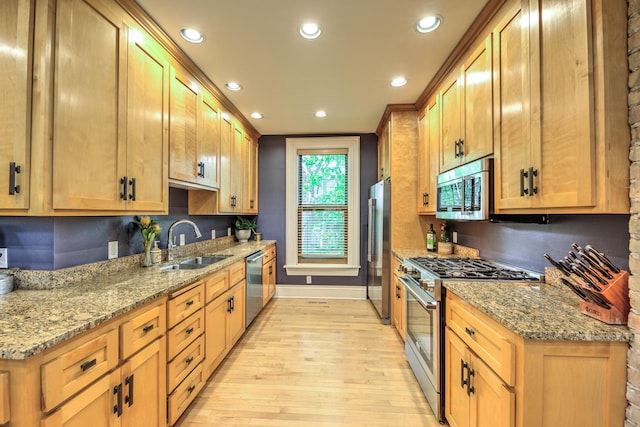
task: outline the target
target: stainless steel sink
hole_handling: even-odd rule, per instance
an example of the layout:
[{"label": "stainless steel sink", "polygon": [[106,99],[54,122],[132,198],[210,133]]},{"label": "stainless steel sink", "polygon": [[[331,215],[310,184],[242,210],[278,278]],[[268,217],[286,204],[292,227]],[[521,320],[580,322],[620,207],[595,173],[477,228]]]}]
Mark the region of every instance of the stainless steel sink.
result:
[{"label": "stainless steel sink", "polygon": [[209,256],[196,257],[185,260],[178,263],[173,264],[160,267],[160,271],[181,270],[192,270],[204,268],[215,263],[224,260],[232,255],[207,255]]}]

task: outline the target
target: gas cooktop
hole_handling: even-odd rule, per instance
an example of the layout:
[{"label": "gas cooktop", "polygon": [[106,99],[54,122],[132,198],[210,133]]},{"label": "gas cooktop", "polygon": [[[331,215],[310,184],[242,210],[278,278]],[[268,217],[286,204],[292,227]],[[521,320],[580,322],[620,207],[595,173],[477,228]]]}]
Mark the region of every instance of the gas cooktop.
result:
[{"label": "gas cooktop", "polygon": [[420,257],[416,258],[409,258],[412,264],[437,278],[446,279],[498,280],[511,280],[540,281],[540,276],[532,272],[511,267],[487,260],[474,258],[441,258]]}]

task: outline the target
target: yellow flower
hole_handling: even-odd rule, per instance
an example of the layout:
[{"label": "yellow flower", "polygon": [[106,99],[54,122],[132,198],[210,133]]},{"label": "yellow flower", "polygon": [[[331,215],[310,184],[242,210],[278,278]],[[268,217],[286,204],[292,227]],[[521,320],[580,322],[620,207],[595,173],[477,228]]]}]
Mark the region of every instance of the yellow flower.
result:
[{"label": "yellow flower", "polygon": [[151,220],[149,216],[143,216],[145,217],[141,217],[140,222],[141,225],[145,227],[149,225],[151,222]]}]

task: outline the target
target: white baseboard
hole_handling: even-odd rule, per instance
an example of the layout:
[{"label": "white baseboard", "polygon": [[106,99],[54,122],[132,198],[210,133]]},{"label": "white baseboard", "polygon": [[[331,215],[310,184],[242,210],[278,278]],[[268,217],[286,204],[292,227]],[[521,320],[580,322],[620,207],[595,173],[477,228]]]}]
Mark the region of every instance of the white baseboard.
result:
[{"label": "white baseboard", "polygon": [[349,299],[362,300],[366,299],[366,286],[357,286],[303,285],[276,285],[276,291],[275,298],[307,298],[330,299]]}]

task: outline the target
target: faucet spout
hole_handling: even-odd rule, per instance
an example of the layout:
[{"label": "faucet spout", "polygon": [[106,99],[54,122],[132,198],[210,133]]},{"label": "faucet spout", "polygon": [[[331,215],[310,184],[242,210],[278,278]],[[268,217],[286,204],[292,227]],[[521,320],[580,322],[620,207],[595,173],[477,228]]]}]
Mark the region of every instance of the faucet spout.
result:
[{"label": "faucet spout", "polygon": [[173,231],[176,226],[180,224],[187,224],[191,225],[194,231],[195,238],[203,237],[197,225],[193,221],[186,219],[182,219],[178,220],[171,224],[168,231],[167,260],[171,262],[174,258],[174,252],[177,246],[173,242]]}]

